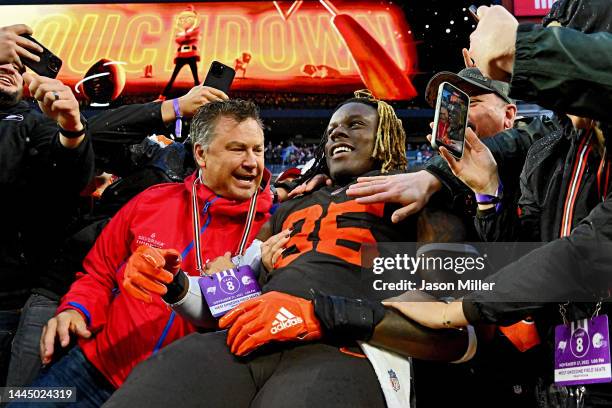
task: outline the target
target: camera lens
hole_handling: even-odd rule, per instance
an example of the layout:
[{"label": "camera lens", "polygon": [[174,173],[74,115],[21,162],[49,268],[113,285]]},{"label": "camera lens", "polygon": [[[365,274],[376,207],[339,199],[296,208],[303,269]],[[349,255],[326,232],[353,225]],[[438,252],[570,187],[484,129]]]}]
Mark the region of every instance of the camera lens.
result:
[{"label": "camera lens", "polygon": [[61,65],[61,63],[54,59],[51,59],[48,63],[48,68],[53,71],[56,72],[58,71]]},{"label": "camera lens", "polygon": [[224,66],[222,65],[213,64],[212,71],[213,75],[218,76],[222,76],[224,68]]}]

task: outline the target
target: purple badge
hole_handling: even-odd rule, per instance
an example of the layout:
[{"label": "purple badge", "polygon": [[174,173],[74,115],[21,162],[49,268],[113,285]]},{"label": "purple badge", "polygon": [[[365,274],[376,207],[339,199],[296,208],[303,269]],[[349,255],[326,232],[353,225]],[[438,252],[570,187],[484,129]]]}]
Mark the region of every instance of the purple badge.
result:
[{"label": "purple badge", "polygon": [[220,317],[233,308],[242,302],[260,295],[261,291],[254,274],[252,270],[249,266],[241,266],[241,267],[224,271],[208,276],[204,276],[199,279],[199,284],[213,317]]},{"label": "purple badge", "polygon": [[569,325],[558,325],[555,330],[555,384],[560,385],[572,385],[611,382],[612,378],[608,319],[607,315],[601,315],[591,319],[584,319],[573,322]]}]

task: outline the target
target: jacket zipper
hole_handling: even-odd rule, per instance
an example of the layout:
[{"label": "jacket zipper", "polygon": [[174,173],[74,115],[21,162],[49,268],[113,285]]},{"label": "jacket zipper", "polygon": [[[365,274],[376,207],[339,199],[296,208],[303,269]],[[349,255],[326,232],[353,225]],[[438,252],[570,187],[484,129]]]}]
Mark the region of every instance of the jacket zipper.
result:
[{"label": "jacket zipper", "polygon": [[[161,347],[171,327],[176,316],[176,314],[173,310],[163,330],[161,335],[154,348],[152,354],[157,353]],[[212,218],[208,211],[213,202],[219,198],[218,196],[213,199],[205,203],[202,213],[205,215],[208,215],[205,223],[200,232],[201,236],[205,231],[209,225]],[[193,242],[188,245],[188,246],[182,255],[183,259],[189,251],[193,246]]]}]

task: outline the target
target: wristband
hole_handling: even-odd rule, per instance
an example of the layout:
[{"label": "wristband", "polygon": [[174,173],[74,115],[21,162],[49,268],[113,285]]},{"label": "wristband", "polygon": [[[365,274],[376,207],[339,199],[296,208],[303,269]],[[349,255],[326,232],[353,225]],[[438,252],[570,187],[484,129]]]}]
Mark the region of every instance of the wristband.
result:
[{"label": "wristband", "polygon": [[85,135],[87,128],[87,123],[86,121],[82,121],[82,125],[83,125],[82,129],[78,131],[70,131],[63,129],[58,123],[59,131],[62,136],[63,136],[68,139],[75,139]]},{"label": "wristband", "polygon": [[180,139],[182,131],[182,114],[181,114],[179,105],[178,98],[172,100],[176,121],[175,122],[175,138]]},{"label": "wristband", "polygon": [[501,207],[501,203],[503,195],[503,185],[501,181],[502,180],[498,180],[498,187],[495,195],[483,194],[476,193],[476,203],[483,205],[491,204],[495,204],[495,209],[497,213]]},{"label": "wristband", "polygon": [[326,338],[343,341],[349,341],[360,340],[367,341],[372,337],[375,327],[383,318],[385,314],[385,307],[380,303],[362,299],[353,299],[342,297],[325,295],[318,293],[314,293],[313,300],[315,313],[321,325],[324,329]]},{"label": "wristband", "polygon": [[176,303],[183,298],[187,291],[189,287],[189,280],[186,274],[181,270],[175,275],[172,282],[166,285],[168,290],[166,294],[161,297],[166,303],[171,304]]}]

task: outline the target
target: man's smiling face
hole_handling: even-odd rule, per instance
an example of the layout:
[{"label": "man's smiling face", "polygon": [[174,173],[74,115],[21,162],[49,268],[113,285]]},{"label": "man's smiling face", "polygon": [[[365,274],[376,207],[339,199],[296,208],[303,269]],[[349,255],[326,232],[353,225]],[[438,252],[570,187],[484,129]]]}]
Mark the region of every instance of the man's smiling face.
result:
[{"label": "man's smiling face", "polygon": [[326,161],[331,177],[335,182],[359,176],[375,168],[376,162],[372,155],[379,120],[377,110],[371,106],[356,102],[351,102],[342,106],[335,112],[330,120],[326,133],[327,137],[325,148]]},{"label": "man's smiling face", "polygon": [[252,118],[248,118],[241,122],[237,122],[234,118],[227,116],[221,116],[215,126],[215,135],[209,146],[203,147],[197,142],[194,147],[196,161],[203,170],[203,183],[218,195],[234,200],[241,201],[249,200],[259,186],[264,169],[264,137],[263,132],[258,122]]},{"label": "man's smiling face", "polygon": [[0,106],[11,106],[17,103],[21,98],[23,87],[23,78],[18,68],[12,64],[4,64],[0,66]]}]

